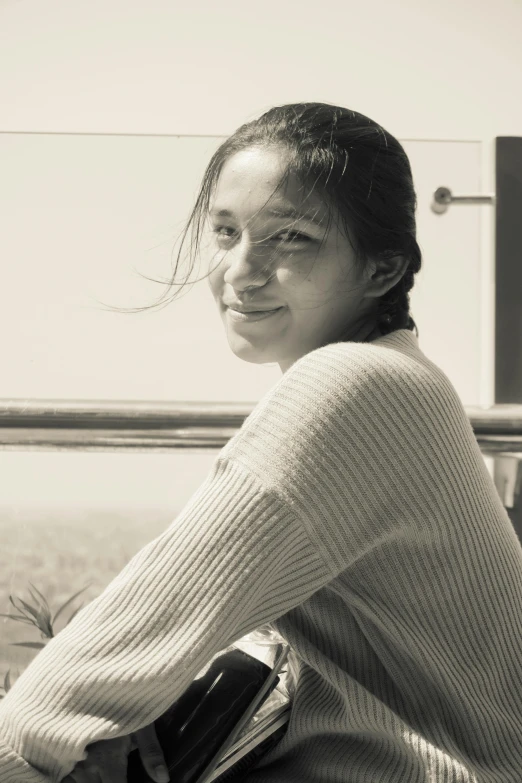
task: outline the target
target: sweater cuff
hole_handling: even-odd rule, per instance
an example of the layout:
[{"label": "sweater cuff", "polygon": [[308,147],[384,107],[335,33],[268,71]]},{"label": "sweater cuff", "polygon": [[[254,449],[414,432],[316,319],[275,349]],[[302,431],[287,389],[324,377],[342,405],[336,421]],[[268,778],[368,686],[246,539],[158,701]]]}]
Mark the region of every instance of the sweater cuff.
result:
[{"label": "sweater cuff", "polygon": [[1,783],[59,783],[57,781],[40,772],[29,764],[9,745],[0,737],[0,777]]}]

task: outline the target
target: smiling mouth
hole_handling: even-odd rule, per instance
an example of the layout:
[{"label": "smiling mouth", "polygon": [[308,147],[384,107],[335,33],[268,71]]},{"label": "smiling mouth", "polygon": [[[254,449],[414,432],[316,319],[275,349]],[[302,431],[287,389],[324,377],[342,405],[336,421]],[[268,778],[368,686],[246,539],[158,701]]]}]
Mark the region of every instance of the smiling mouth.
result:
[{"label": "smiling mouth", "polygon": [[284,309],[283,307],[265,311],[261,311],[241,312],[229,307],[227,310],[232,320],[240,322],[255,322],[270,317]]}]

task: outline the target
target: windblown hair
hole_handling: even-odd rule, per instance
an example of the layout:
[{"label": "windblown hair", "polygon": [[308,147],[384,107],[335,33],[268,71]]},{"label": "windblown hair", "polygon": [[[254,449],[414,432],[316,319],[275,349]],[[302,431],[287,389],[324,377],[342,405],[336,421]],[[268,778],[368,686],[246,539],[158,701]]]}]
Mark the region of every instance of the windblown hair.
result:
[{"label": "windblown hair", "polygon": [[[235,154],[251,147],[279,148],[284,151],[287,164],[277,190],[293,175],[306,191],[319,195],[328,208],[328,224],[334,215],[339,219],[353,248],[356,263],[365,265],[372,259],[386,262],[398,256],[408,260],[407,267],[399,282],[382,296],[378,303],[378,317],[380,329],[384,334],[403,328],[418,330],[410,314],[409,292],[414,285],[414,277],[421,267],[421,252],[416,239],[416,197],[409,160],[404,149],[397,139],[368,117],[349,109],[323,103],[298,103],[273,107],[259,117],[241,126],[219,146],[207,166],[194,207],[182,232],[182,239],[172,277],[165,292],[155,304],[134,311],[164,306],[177,297],[189,278],[198,256],[202,232],[209,213],[210,203],[223,165]],[[177,281],[182,250],[190,229],[191,238],[188,274],[181,283]],[[176,290],[165,300],[170,289]]]}]

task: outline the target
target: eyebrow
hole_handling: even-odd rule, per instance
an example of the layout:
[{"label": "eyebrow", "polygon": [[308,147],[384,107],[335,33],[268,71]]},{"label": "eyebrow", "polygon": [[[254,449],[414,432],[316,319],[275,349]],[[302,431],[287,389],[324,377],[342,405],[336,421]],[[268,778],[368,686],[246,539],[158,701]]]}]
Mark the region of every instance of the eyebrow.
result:
[{"label": "eyebrow", "polygon": [[[279,207],[266,210],[266,214],[276,217],[287,218],[305,219],[315,223],[318,225],[322,225],[322,221],[309,212],[300,212],[294,208],[290,208]],[[233,213],[229,210],[225,209],[217,210],[212,209],[209,213],[217,217],[233,217]]]}]

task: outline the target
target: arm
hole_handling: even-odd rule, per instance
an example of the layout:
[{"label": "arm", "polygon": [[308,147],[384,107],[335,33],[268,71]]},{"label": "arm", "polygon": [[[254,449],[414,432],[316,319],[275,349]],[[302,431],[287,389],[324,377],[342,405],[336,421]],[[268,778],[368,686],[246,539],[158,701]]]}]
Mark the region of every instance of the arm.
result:
[{"label": "arm", "polygon": [[488,473],[462,404],[445,376],[405,339],[393,338],[399,349],[351,344],[323,347],[298,360],[256,407],[239,432],[223,448],[209,476],[167,531],[137,554],[97,600],[90,604],[38,655],[0,705],[0,780],[4,783],[58,783],[84,755],[87,743],[126,735],[152,722],[175,700],[216,652],[256,627],[288,613],[337,577],[377,656],[395,680],[401,702],[408,699],[418,719],[420,735],[475,775],[479,783],[518,780],[522,763],[522,694],[519,675],[522,659],[522,550]]},{"label": "arm", "polygon": [[332,577],[327,567],[292,512],[274,492],[265,489],[245,471],[226,459],[218,459],[208,478],[166,531],[139,552],[98,598],[85,607],[35,658],[0,705],[0,778],[3,783],[48,783],[62,780],[84,756],[87,743],[126,735],[151,723],[175,701],[212,656],[233,641],[305,600]]},{"label": "arm", "polygon": [[[366,389],[365,376],[354,370],[340,380],[328,357],[323,368],[324,351],[318,350],[299,360],[261,401],[239,431],[222,450],[206,480],[165,532],[141,550],[96,600],[92,601],[38,654],[0,705],[0,780],[4,783],[59,783],[86,754],[87,744],[130,734],[151,723],[175,701],[214,654],[253,629],[285,614],[330,581],[356,554],[362,538],[355,528],[365,524],[366,517],[354,518],[355,545],[345,533],[344,497],[352,478],[345,463],[353,461],[348,442],[343,455],[335,455],[336,470],[344,483],[325,481],[322,465],[336,439],[340,415],[348,415]],[[360,488],[355,480],[350,495],[362,510]],[[336,544],[340,535],[344,538],[340,551]]]}]

